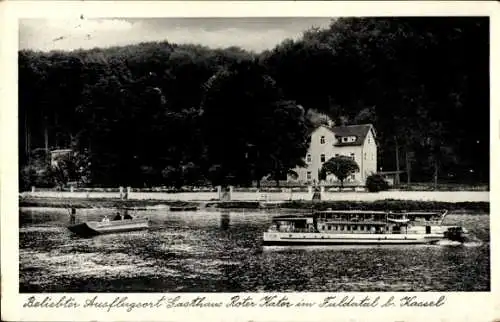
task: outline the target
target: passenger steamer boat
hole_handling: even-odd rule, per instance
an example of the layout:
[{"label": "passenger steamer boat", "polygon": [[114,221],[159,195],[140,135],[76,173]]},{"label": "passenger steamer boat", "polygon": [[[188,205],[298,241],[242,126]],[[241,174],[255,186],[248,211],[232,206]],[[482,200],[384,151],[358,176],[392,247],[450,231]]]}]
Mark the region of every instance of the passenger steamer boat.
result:
[{"label": "passenger steamer boat", "polygon": [[463,243],[468,234],[465,228],[457,226],[446,226],[442,224],[447,212],[404,212],[370,211],[358,211],[354,210],[342,211],[329,210],[316,212],[309,215],[291,215],[274,217],[272,225],[263,235],[263,245],[339,245],[356,244],[360,245],[375,244],[379,245],[386,244],[433,244],[443,240],[457,241]]}]

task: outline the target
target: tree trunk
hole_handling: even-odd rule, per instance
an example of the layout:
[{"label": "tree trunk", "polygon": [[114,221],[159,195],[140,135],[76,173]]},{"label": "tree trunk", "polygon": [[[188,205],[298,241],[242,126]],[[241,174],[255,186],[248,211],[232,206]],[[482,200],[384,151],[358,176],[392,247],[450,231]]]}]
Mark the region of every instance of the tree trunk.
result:
[{"label": "tree trunk", "polygon": [[408,155],[408,150],[406,153],[406,161],[407,179],[407,185],[410,186],[411,182],[411,162]]},{"label": "tree trunk", "polygon": [[45,150],[47,153],[48,155],[49,149],[49,145],[48,128],[48,123],[47,118],[48,117],[44,116],[44,138]]},{"label": "tree trunk", "polygon": [[399,170],[400,172],[399,155],[399,145],[396,136],[394,137],[395,143],[395,148],[396,166],[396,172],[394,185],[397,187],[399,186],[400,182],[400,177]]},{"label": "tree trunk", "polygon": [[29,159],[31,150],[30,143],[30,132],[29,130],[28,115],[26,111],[25,113],[24,125],[25,129],[25,153],[28,159]]},{"label": "tree trunk", "polygon": [[434,190],[438,191],[437,190],[438,178],[438,163],[437,159],[435,159],[434,164]]}]

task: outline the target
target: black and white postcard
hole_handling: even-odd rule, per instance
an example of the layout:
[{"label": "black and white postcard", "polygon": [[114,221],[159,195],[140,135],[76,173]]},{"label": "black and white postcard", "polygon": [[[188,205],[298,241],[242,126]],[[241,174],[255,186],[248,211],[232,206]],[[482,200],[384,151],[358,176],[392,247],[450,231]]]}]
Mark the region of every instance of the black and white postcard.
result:
[{"label": "black and white postcard", "polygon": [[6,14],[2,31],[2,179],[2,320],[49,321],[216,320],[268,321],[390,320],[407,321],[493,321],[500,318],[500,310],[495,304],[495,223],[493,219],[498,157],[498,113],[494,114],[495,62],[495,2],[426,2],[414,4],[381,2],[112,2],[12,2],[2,4]]}]

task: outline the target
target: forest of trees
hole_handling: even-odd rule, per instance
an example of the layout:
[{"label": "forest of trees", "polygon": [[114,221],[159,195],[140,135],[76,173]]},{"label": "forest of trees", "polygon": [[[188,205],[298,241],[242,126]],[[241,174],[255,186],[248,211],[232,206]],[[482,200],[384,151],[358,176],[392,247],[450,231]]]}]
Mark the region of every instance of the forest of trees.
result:
[{"label": "forest of trees", "polygon": [[262,176],[283,177],[297,165],[302,165],[309,142],[308,135],[317,122],[316,113],[324,113],[340,124],[373,123],[377,132],[378,164],[384,171],[411,168],[411,180],[421,182],[434,180],[476,183],[489,182],[489,18],[460,17],[413,18],[344,18],[333,20],[328,28],[307,30],[300,39],[283,41],[274,48],[260,53],[249,52],[239,48],[213,49],[197,45],[177,45],[166,41],[90,50],[39,52],[25,50],[19,51],[19,148],[21,173],[31,172],[31,176],[21,176],[22,189],[30,186],[40,164],[33,157],[48,149],[69,148],[88,154],[90,174],[86,184],[104,186],[123,184],[134,186],[202,184],[207,183],[246,185]]}]

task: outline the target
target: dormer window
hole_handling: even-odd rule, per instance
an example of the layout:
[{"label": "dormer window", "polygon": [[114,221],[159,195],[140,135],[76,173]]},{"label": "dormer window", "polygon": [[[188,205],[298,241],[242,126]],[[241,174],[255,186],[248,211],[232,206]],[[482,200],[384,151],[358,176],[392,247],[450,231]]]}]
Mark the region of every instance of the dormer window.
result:
[{"label": "dormer window", "polygon": [[325,136],[321,136],[320,139],[320,144],[325,144]]}]

